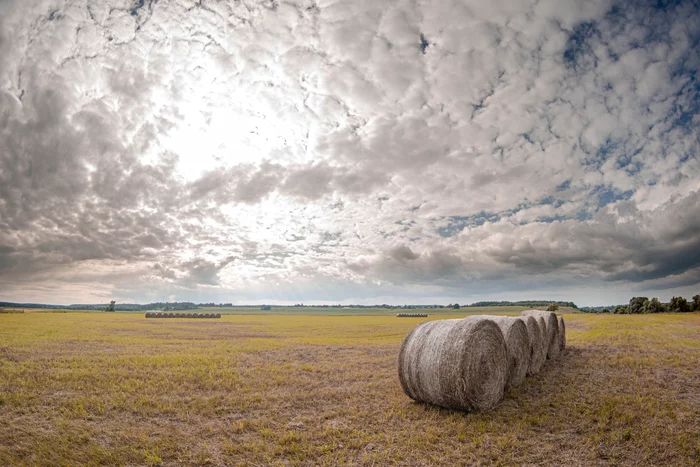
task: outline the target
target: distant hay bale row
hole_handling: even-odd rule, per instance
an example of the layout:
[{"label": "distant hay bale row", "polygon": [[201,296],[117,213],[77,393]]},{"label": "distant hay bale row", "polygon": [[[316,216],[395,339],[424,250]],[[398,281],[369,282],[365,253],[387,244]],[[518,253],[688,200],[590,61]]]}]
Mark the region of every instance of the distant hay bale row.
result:
[{"label": "distant hay bale row", "polygon": [[428,314],[422,313],[398,313],[397,312],[396,317],[412,317],[417,318],[428,317]]},{"label": "distant hay bale row", "polygon": [[147,312],[145,315],[146,318],[221,318],[221,313],[182,313],[160,312]]},{"label": "distant hay bale row", "polygon": [[14,309],[0,308],[0,314],[23,314],[25,310],[21,309]]},{"label": "distant hay bale row", "polygon": [[399,354],[398,365],[399,380],[405,393],[412,399],[448,408],[470,411],[481,411],[493,408],[502,400],[505,389],[518,386],[529,375],[533,375],[540,371],[547,358],[556,358],[565,346],[565,330],[563,318],[558,318],[553,313],[530,310],[517,317],[481,315],[459,319],[432,321],[420,324],[405,338]]}]

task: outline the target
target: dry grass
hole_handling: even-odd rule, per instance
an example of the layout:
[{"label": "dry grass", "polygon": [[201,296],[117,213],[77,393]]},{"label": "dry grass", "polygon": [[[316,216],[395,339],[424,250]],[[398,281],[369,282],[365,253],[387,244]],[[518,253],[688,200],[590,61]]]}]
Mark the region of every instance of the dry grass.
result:
[{"label": "dry grass", "polygon": [[504,402],[491,412],[468,415],[413,402],[403,394],[398,381],[396,363],[400,342],[419,321],[380,316],[224,316],[219,320],[146,320],[142,314],[102,313],[0,315],[0,465],[388,465],[699,465],[700,455],[700,315],[606,316],[567,315],[567,347],[560,359],[547,361],[541,372],[508,391]]}]

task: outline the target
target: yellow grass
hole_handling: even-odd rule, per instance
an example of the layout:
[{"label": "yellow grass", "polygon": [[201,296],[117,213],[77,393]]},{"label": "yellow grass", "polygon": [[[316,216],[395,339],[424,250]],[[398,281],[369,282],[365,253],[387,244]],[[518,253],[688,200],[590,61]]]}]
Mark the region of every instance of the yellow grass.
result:
[{"label": "yellow grass", "polygon": [[146,320],[143,314],[111,313],[29,313],[0,315],[0,465],[207,465],[461,465],[474,463],[500,465],[698,465],[700,456],[700,315],[566,315],[568,350],[560,360],[547,362],[542,372],[509,392],[503,404],[488,414],[463,414],[411,402],[400,390],[395,362],[401,341],[415,325],[426,320],[388,316],[224,315],[218,320]]}]

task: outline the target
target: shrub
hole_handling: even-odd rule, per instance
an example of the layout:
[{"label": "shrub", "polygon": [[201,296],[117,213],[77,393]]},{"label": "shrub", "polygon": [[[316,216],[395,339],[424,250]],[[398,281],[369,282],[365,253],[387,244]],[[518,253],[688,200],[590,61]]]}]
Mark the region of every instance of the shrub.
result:
[{"label": "shrub", "polygon": [[556,303],[552,303],[547,307],[546,311],[554,312],[558,311],[559,307],[560,306]]}]

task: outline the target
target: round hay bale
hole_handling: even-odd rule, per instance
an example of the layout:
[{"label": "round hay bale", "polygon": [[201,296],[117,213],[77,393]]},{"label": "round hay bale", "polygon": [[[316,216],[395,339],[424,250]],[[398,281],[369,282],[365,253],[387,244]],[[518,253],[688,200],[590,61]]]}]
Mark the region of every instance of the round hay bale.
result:
[{"label": "round hay bale", "polygon": [[146,313],[145,314],[145,318],[150,318],[153,316],[151,316],[152,314],[148,312]]},{"label": "round hay bale", "polygon": [[530,364],[530,350],[529,335],[527,327],[521,319],[508,316],[478,315],[474,318],[479,318],[491,320],[497,324],[503,334],[506,344],[508,364],[508,369],[505,389],[516,387],[524,381]]},{"label": "round hay bale", "polygon": [[566,347],[566,331],[565,324],[564,320],[562,316],[558,316],[559,340],[559,345],[560,351],[563,351]]},{"label": "round hay bale", "polygon": [[481,411],[493,408],[502,400],[507,376],[507,350],[503,335],[497,324],[490,320],[470,317],[462,319],[432,321],[420,324],[403,340],[398,361],[398,371],[400,383],[406,395],[415,400],[449,408],[470,411]]},{"label": "round hay bale", "polygon": [[215,318],[221,318],[221,314],[219,313],[218,312],[215,316]]},{"label": "round hay bale", "polygon": [[541,324],[535,317],[529,316],[521,316],[520,318],[526,326],[528,333],[530,353],[530,364],[528,368],[527,375],[531,376],[537,374],[541,369],[546,360],[547,352],[547,347],[545,344],[545,335],[544,331],[545,325],[544,320],[540,317]]},{"label": "round hay bale", "polygon": [[526,316],[543,317],[545,324],[546,337],[545,341],[547,345],[547,359],[556,359],[559,355],[560,351],[559,346],[559,334],[557,318],[553,312],[538,310],[527,310],[522,312],[521,311],[521,316]]}]

